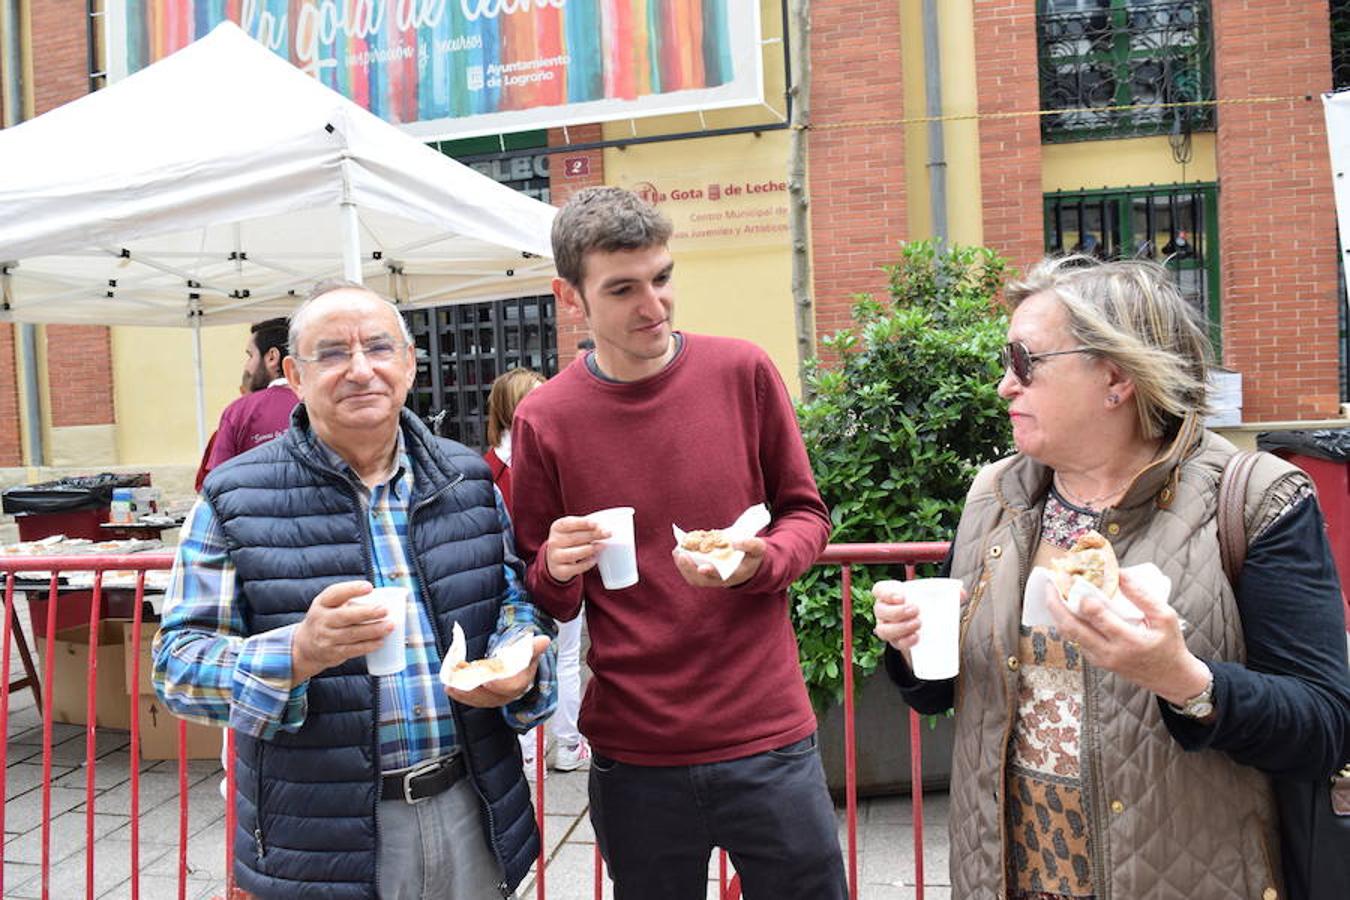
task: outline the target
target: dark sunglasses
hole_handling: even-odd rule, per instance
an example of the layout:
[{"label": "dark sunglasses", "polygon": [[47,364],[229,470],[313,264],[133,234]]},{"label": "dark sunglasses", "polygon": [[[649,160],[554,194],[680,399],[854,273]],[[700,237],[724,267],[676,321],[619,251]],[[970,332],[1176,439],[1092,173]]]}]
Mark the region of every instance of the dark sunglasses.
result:
[{"label": "dark sunglasses", "polygon": [[1011,371],[1016,379],[1024,386],[1031,385],[1033,365],[1039,360],[1055,356],[1093,352],[1091,348],[1083,347],[1068,350],[1031,353],[1024,343],[1016,341],[1005,344],[1000,353],[1000,359],[1005,371]]}]

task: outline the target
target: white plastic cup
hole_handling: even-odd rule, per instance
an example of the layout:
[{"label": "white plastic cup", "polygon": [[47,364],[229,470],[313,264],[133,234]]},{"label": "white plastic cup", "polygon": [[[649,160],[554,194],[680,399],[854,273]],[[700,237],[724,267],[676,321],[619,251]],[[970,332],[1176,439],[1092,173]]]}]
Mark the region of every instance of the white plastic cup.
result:
[{"label": "white plastic cup", "polygon": [[634,507],[615,507],[594,512],[585,517],[611,533],[611,537],[600,542],[597,563],[604,587],[610,591],[630,587],[638,582],[639,578],[637,566],[634,529]]},{"label": "white plastic cup", "polygon": [[371,593],[354,598],[350,602],[383,607],[386,611],[387,620],[394,623],[395,629],[386,636],[379,648],[366,654],[366,658],[369,674],[379,676],[394,675],[406,669],[406,622],[409,592],[405,587],[393,586],[376,588]]},{"label": "white plastic cup", "polygon": [[942,680],[956,676],[959,670],[959,632],[961,580],[950,578],[925,578],[903,582],[906,601],[918,607],[920,624],[917,643],[911,648],[911,668],[916,678],[923,680]]}]

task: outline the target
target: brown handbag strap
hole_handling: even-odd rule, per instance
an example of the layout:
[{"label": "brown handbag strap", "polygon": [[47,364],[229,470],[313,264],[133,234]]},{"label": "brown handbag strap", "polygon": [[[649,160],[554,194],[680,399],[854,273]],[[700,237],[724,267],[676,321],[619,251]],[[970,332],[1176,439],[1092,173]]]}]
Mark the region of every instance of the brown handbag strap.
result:
[{"label": "brown handbag strap", "polygon": [[1235,587],[1245,559],[1247,548],[1247,539],[1245,519],[1245,503],[1248,484],[1259,455],[1256,451],[1239,451],[1232,456],[1224,468],[1219,486],[1217,516],[1218,535],[1222,566],[1230,584]]}]

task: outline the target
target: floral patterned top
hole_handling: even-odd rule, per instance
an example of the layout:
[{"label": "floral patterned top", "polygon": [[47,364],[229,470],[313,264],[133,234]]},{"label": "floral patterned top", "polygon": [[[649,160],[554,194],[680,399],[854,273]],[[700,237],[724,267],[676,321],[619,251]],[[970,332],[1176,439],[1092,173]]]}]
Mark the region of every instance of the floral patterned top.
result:
[{"label": "floral patterned top", "polygon": [[[1054,628],[1019,626],[1018,704],[1009,751],[1006,788],[1009,897],[1015,900],[1062,900],[1066,898],[1089,898],[1094,895],[1082,778],[1079,762],[1081,722],[1084,691],[1082,662],[1075,644],[1062,640]],[[1099,527],[1100,512],[1072,505],[1052,488],[1047,498],[1035,565],[1047,567],[1051,559],[1063,555],[1084,532]]]}]

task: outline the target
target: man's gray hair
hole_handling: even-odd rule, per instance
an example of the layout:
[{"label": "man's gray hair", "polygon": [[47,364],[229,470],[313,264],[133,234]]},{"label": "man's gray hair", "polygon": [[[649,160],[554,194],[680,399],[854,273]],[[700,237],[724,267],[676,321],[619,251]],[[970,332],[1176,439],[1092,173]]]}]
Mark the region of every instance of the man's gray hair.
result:
[{"label": "man's gray hair", "polygon": [[412,346],[414,342],[410,331],[397,305],[388,298],[362,284],[353,281],[340,279],[327,279],[316,283],[302,303],[291,316],[289,323],[288,340],[290,355],[299,358],[300,340],[304,329],[307,325],[311,307],[322,296],[340,290],[352,290],[366,293],[383,302],[389,306],[398,322],[402,338],[407,345]]},{"label": "man's gray hair", "polygon": [[559,276],[579,289],[584,277],[584,256],[592,251],[607,252],[642,250],[668,244],[673,229],[670,220],[661,212],[629,190],[612,186],[588,187],[573,195],[554,218],[551,235],[555,265]]},{"label": "man's gray hair", "polygon": [[1207,374],[1214,355],[1205,322],[1198,309],[1182,296],[1170,270],[1153,260],[1131,259],[1104,262],[1082,255],[1047,258],[1033,267],[1024,278],[1009,284],[1004,292],[1008,305],[1014,309],[1031,296],[1047,292],[1065,306],[1069,329],[1076,344],[1117,365],[1134,382],[1141,434],[1150,439],[1168,435],[1188,415],[1208,412]]}]

